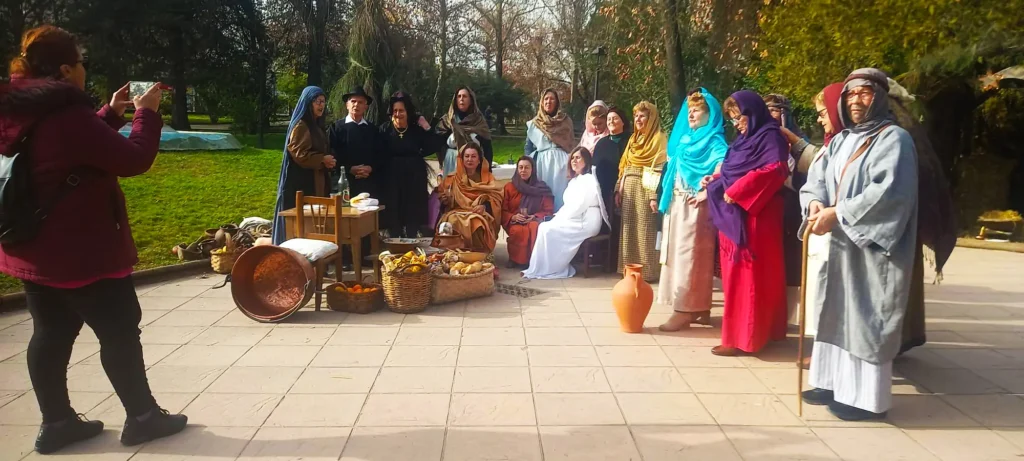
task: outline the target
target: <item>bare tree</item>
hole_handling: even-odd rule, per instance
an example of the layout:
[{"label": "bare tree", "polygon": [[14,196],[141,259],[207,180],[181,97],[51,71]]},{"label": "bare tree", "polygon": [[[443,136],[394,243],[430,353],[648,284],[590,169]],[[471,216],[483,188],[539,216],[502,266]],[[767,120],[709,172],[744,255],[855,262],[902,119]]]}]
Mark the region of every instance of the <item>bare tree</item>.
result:
[{"label": "bare tree", "polygon": [[330,57],[344,48],[347,41],[346,32],[353,2],[346,0],[259,0],[266,19],[268,32],[285,62],[296,69],[305,71],[308,85],[323,86],[328,78],[326,69],[333,66]]},{"label": "bare tree", "polygon": [[553,24],[553,46],[549,48],[549,52],[561,68],[560,73],[567,77],[570,85],[570,101],[578,99],[587,100],[586,90],[590,85],[590,72],[594,64],[591,51],[597,44],[593,42],[591,34],[584,33],[597,11],[598,4],[597,0],[544,0],[545,9],[550,13]]},{"label": "bare tree", "polygon": [[[472,5],[480,17],[481,29],[485,35],[485,43],[490,46],[484,49],[486,59],[487,53],[494,57],[494,75],[499,79],[504,79],[505,63],[515,45],[525,41],[533,29],[526,24],[530,16],[540,8],[532,5],[529,0],[470,0]],[[496,125],[500,133],[506,134],[504,107],[496,107]]]},{"label": "bare tree", "polygon": [[492,47],[495,74],[499,79],[504,77],[504,64],[510,49],[509,45],[519,41],[526,37],[531,30],[525,23],[531,14],[539,9],[535,6],[531,6],[529,0],[472,0],[472,5],[479,15],[482,22],[486,25]]},{"label": "bare tree", "polygon": [[323,57],[326,50],[326,30],[328,20],[331,16],[332,0],[290,0],[293,7],[303,20],[308,36],[307,77],[307,85],[323,86]]},{"label": "bare tree", "polygon": [[453,65],[468,63],[468,48],[474,45],[468,39],[470,34],[467,10],[469,9],[467,0],[434,0],[424,1],[410,0],[409,3],[413,6],[412,13],[414,17],[412,21],[415,29],[424,40],[431,44],[436,59],[437,77],[433,94],[433,114],[435,117],[444,106],[441,93]]}]

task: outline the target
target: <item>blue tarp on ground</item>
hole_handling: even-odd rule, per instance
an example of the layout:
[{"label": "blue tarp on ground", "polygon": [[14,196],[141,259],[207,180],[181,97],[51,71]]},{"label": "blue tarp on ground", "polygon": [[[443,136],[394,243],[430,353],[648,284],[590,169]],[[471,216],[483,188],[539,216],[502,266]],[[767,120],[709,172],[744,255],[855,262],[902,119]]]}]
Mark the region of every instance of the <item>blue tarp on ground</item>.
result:
[{"label": "blue tarp on ground", "polygon": [[[166,126],[162,130],[159,151],[188,151],[211,150],[240,150],[243,146],[231,133],[209,132],[178,131]],[[119,132],[126,137],[130,134],[131,126],[129,124]]]}]

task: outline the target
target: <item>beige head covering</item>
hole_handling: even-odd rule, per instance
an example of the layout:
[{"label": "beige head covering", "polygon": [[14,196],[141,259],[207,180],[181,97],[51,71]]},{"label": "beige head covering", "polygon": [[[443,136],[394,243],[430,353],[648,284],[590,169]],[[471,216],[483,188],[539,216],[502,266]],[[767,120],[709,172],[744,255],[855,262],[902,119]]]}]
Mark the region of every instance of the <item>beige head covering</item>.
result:
[{"label": "beige head covering", "polygon": [[[478,106],[476,96],[472,89],[463,86],[457,89],[453,96],[451,104],[447,113],[438,124],[440,131],[453,133],[455,138],[456,146],[460,148],[472,140],[471,134],[476,134],[480,140],[491,140],[491,134],[486,121]],[[463,89],[469,92],[472,102],[469,112],[463,115],[461,119],[457,119],[459,112],[457,108],[457,94]]]},{"label": "beige head covering", "polygon": [[[575,145],[575,140],[573,124],[571,118],[563,112],[561,110],[557,91],[551,88],[542,91],[538,105],[537,114],[533,120],[534,125],[547,137],[565,152],[569,152]],[[556,102],[555,115],[549,115],[543,109],[543,100],[545,95],[550,92],[554,94],[556,98]]]}]

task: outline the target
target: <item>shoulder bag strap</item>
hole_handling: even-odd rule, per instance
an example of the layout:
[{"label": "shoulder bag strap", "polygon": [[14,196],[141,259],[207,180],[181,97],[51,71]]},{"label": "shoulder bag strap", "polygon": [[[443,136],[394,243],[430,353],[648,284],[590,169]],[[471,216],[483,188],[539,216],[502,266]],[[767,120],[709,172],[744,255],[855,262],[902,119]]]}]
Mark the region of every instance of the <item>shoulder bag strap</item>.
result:
[{"label": "shoulder bag strap", "polygon": [[840,181],[837,185],[837,192],[842,181],[845,177],[845,173],[850,165],[864,154],[878,136],[890,126],[890,124],[886,124],[873,135],[867,138],[847,161],[842,168],[840,175]]}]

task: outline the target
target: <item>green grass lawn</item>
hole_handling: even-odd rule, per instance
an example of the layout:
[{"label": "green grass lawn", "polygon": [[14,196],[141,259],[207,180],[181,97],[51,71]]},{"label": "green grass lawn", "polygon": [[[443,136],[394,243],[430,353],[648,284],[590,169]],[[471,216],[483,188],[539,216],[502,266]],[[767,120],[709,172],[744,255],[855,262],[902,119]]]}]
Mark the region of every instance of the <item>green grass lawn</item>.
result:
[{"label": "green grass lawn", "polygon": [[[129,217],[140,260],[138,270],[172,264],[179,260],[169,251],[175,244],[192,242],[202,234],[203,230],[227,223],[238,223],[245,217],[256,216],[270,218],[273,212],[284,138],[283,133],[270,133],[265,136],[265,149],[247,148],[232,152],[161,152],[151,170],[139,177],[120,179],[127,200]],[[512,138],[494,138],[495,159],[508,164],[522,155],[524,140]],[[16,280],[0,275],[0,294],[21,291],[21,285]],[[257,136],[238,135],[239,141],[248,146],[257,145]]]},{"label": "green grass lawn", "polygon": [[[212,124],[212,122],[208,115],[204,114],[192,114],[188,114],[189,124],[200,124],[204,125],[208,124]],[[217,124],[229,124],[233,123],[233,118],[231,117],[223,116],[218,119]],[[132,120],[134,113],[130,111],[125,113],[124,118],[129,121]],[[162,116],[165,123],[170,123],[171,119],[171,115],[166,114]]]}]

